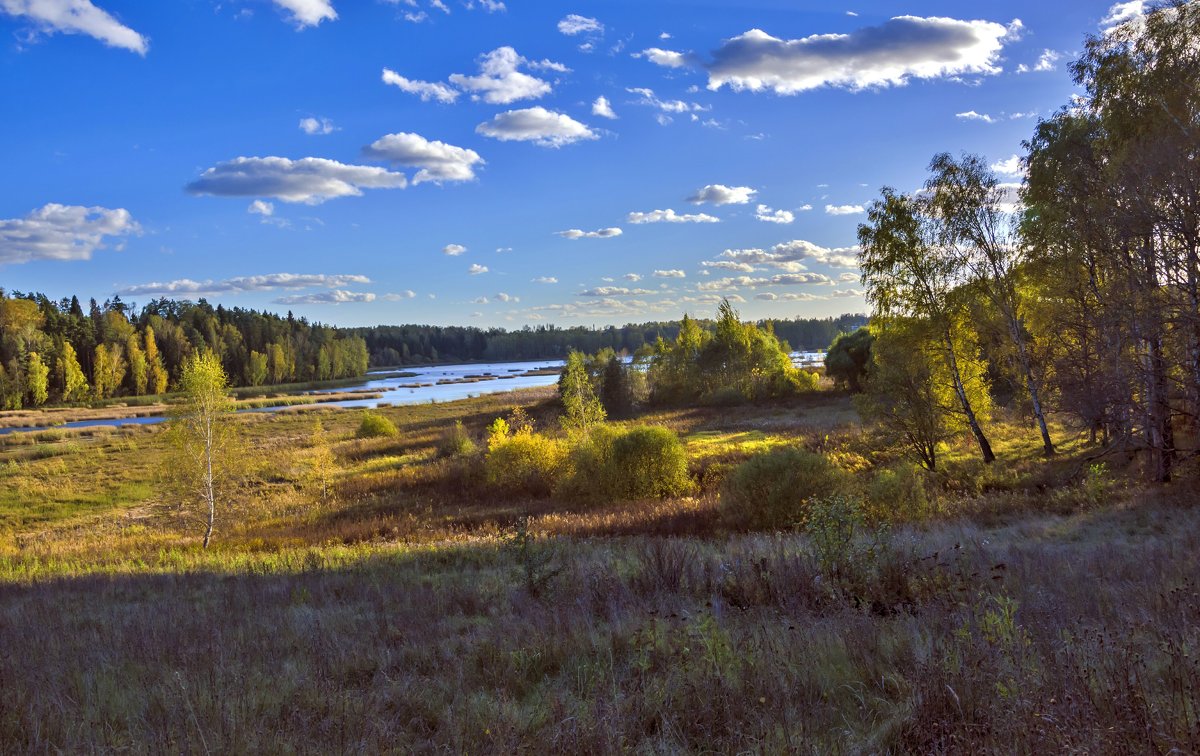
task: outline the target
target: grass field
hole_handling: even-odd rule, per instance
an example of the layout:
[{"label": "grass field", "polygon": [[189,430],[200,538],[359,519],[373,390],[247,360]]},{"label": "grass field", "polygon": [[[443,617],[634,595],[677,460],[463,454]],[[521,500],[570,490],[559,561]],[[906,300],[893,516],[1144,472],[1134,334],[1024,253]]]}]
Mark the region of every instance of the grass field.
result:
[{"label": "grass field", "polygon": [[[834,461],[877,500],[882,471],[898,464],[895,452],[879,451],[844,396],[826,392],[776,407],[661,411],[637,419],[676,430],[684,441],[697,494],[689,498],[588,504],[487,494],[478,482],[479,459],[439,456],[438,442],[457,419],[479,441],[488,422],[520,403],[543,430],[557,426],[552,389],[379,411],[400,429],[394,438],[355,439],[361,412],[326,408],[238,418],[249,449],[239,487],[221,503],[213,548],[200,550],[199,508],[168,493],[166,434],[151,426],[0,438],[0,743],[5,751],[571,752],[1200,752],[1200,511],[1194,507],[1194,479],[1149,490],[1136,483],[1136,458],[1091,459],[1082,434],[1057,426],[1062,454],[1045,462],[1029,429],[1010,417],[992,428],[1001,463],[985,470],[966,445],[949,449],[922,505],[871,522],[843,552],[831,553],[802,533],[742,533],[722,516],[721,482],[739,462],[777,446],[797,443]],[[334,461],[327,497],[318,481],[313,429],[319,417]]]}]

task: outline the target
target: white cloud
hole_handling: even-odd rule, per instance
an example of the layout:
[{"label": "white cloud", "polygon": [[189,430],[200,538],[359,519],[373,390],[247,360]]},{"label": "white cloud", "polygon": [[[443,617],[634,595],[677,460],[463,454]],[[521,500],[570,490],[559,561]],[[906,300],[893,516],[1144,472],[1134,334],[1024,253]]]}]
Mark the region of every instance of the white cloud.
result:
[{"label": "white cloud", "polygon": [[1103,29],[1110,30],[1127,22],[1141,18],[1150,10],[1151,4],[1145,0],[1131,0],[1127,2],[1116,3],[1110,7],[1100,24]]},{"label": "white cloud", "polygon": [[1011,39],[1012,29],[996,22],[900,16],[873,27],[865,27],[848,34],[825,34],[790,40],[777,39],[756,28],[724,42],[708,66],[710,90],[727,85],[736,90],[771,90],[778,94],[792,94],[826,86],[860,90],[865,88],[903,85],[911,78],[929,79],[972,74],[999,74],[998,60],[1004,44]]},{"label": "white cloud", "polygon": [[178,295],[201,294],[230,294],[277,290],[291,290],[327,287],[331,288],[370,283],[370,278],[362,275],[341,275],[276,273],[262,275],[237,277],[216,281],[212,280],[196,281],[189,279],[179,279],[167,282],[156,282],[126,287],[116,292],[122,295]]},{"label": "white cloud", "polygon": [[413,290],[404,290],[399,292],[386,294],[382,296],[383,300],[392,302],[406,300],[415,298],[416,294]]},{"label": "white cloud", "polygon": [[653,276],[660,278],[680,278],[678,279],[686,278],[686,274],[683,270],[675,269],[669,269],[667,270],[657,270],[653,271]]},{"label": "white cloud", "polygon": [[266,217],[274,215],[274,207],[273,203],[268,202],[261,200],[255,200],[247,207],[247,213],[256,214]]},{"label": "white cloud", "polygon": [[675,113],[704,112],[706,108],[695,103],[690,103],[680,100],[663,100],[657,97],[652,89],[642,87],[626,88],[629,93],[640,95],[641,99],[637,100],[635,104],[648,106],[656,108],[665,113]]},{"label": "white cloud", "polygon": [[710,203],[715,205],[748,204],[758,191],[750,187],[739,186],[733,187],[717,184],[715,185],[706,185],[691,196],[686,199],[689,203],[697,204]]},{"label": "white cloud", "polygon": [[631,282],[635,282],[639,281],[643,278],[640,274],[632,273],[628,273],[622,276],[623,279]]},{"label": "white cloud", "polygon": [[406,176],[375,167],[343,164],[332,160],[309,157],[296,160],[280,157],[239,157],[207,169],[198,179],[187,185],[186,190],[194,195],[271,197],[287,202],[318,204],[329,199],[346,196],[361,196],[363,188],[404,188],[407,184]]},{"label": "white cloud", "polygon": [[1025,64],[1018,64],[1017,73],[1041,72],[1047,72],[1056,70],[1058,61],[1062,58],[1062,54],[1050,49],[1045,49],[1039,57],[1038,61],[1031,67]]},{"label": "white cloud", "polygon": [[84,34],[100,41],[106,45],[131,51],[144,56],[148,50],[149,43],[147,38],[116,20],[111,14],[95,6],[90,0],[0,0],[0,12],[31,21],[38,32],[46,33]]},{"label": "white cloud", "polygon": [[610,227],[592,231],[584,231],[580,229],[570,229],[563,231],[555,232],[556,235],[569,239],[592,238],[613,238],[622,235],[623,231],[617,227]]},{"label": "white cloud", "polygon": [[51,203],[31,212],[23,218],[0,219],[0,264],[11,264],[42,260],[76,261],[90,259],[93,252],[105,248],[105,237],[120,237],[140,233],[141,229],[127,210],[98,207],[69,206]]},{"label": "white cloud", "polygon": [[495,299],[500,302],[507,303],[520,303],[520,298],[501,291],[495,295]]},{"label": "white cloud", "polygon": [[467,247],[459,244],[449,244],[444,246],[442,250],[443,254],[450,256],[459,256],[463,254],[467,251]]},{"label": "white cloud", "polygon": [[693,60],[692,55],[675,51],[652,47],[644,50],[639,53],[632,53],[633,58],[643,58],[659,66],[670,68],[684,68],[691,67]]},{"label": "white cloud", "polygon": [[584,290],[578,293],[577,296],[584,297],[609,297],[640,296],[653,295],[659,293],[653,290],[637,288],[631,289],[626,287],[604,286]]},{"label": "white cloud", "polygon": [[[551,92],[552,88],[548,82],[520,71],[518,67],[528,62],[511,47],[503,46],[483,55],[480,60],[480,73],[476,77],[453,73],[449,78],[450,82],[465,91],[474,93],[471,98],[493,104],[507,104],[524,99],[535,99]],[[542,67],[558,65],[544,60]]]},{"label": "white cloud", "polygon": [[326,20],[337,20],[337,14],[329,0],[272,0],[274,4],[291,14],[291,20],[299,30],[309,26],[315,26]]},{"label": "white cloud", "polygon": [[824,206],[827,214],[836,216],[860,214],[865,212],[865,208],[861,205],[832,205],[828,204]]},{"label": "white cloud", "polygon": [[596,19],[575,14],[570,14],[558,22],[557,27],[558,31],[564,35],[573,36],[583,33],[592,34],[603,34],[605,29],[605,25]]},{"label": "white cloud", "polygon": [[474,167],[485,163],[478,153],[471,149],[459,147],[438,141],[430,141],[415,133],[397,133],[385,135],[363,150],[367,155],[385,159],[399,165],[420,169],[413,178],[413,186],[428,181],[439,183],[446,181],[470,181],[476,179]]},{"label": "white cloud", "polygon": [[481,296],[471,300],[471,303],[484,305],[489,304],[489,299],[485,296]]},{"label": "white cloud", "polygon": [[861,280],[861,277],[857,274],[847,272],[839,275],[837,280],[840,282],[857,282]]},{"label": "white cloud", "polygon": [[477,275],[485,273],[489,271],[488,267],[478,264],[472,264],[468,270],[469,275]]},{"label": "white cloud", "polygon": [[[768,250],[758,248],[740,249],[727,249],[720,256],[722,260],[754,266],[760,265],[794,271],[803,269],[803,265],[797,265],[801,260],[808,260],[834,267],[857,268],[856,248],[826,248],[804,240],[793,240],[775,245]],[[718,267],[715,262],[712,267]]]},{"label": "white cloud", "polygon": [[293,305],[306,304],[315,305],[326,304],[337,305],[349,303],[367,303],[375,301],[377,297],[374,293],[364,292],[353,292],[345,290],[332,290],[325,292],[285,296],[273,300],[273,304],[284,305]]},{"label": "white cloud", "polygon": [[618,117],[613,110],[609,101],[605,96],[601,95],[592,104],[592,114],[609,119],[617,119]]},{"label": "white cloud", "polygon": [[585,125],[564,114],[547,110],[541,106],[525,109],[508,111],[498,114],[490,121],[478,125],[475,132],[503,141],[531,141],[540,146],[556,148],[582,140],[598,139],[598,135]]},{"label": "white cloud", "polygon": [[395,86],[408,93],[416,95],[423,101],[434,99],[443,103],[453,103],[458,99],[460,92],[442,83],[416,80],[409,79],[389,69],[384,68],[381,76],[383,83]]},{"label": "white cloud", "polygon": [[990,115],[971,110],[971,111],[956,113],[955,117],[961,120],[975,120],[990,124],[995,123],[999,120]]},{"label": "white cloud", "polygon": [[1014,154],[1010,157],[990,165],[991,170],[999,174],[1010,176],[1024,176],[1024,170],[1020,156]]},{"label": "white cloud", "polygon": [[785,210],[774,210],[763,204],[758,204],[756,210],[756,219],[760,221],[781,224],[790,224],[796,219],[792,212]]},{"label": "white cloud", "polygon": [[[756,270],[755,266],[745,262],[740,262],[729,260],[721,260],[717,261],[703,261],[699,264],[705,268],[729,271],[743,273],[752,273]],[[703,271],[707,275],[708,271]]]},{"label": "white cloud", "polygon": [[807,212],[813,209],[812,205],[806,203],[798,208],[797,207],[798,211]]},{"label": "white cloud", "polygon": [[714,223],[719,222],[719,218],[702,213],[698,214],[677,214],[672,208],[663,210],[655,210],[648,212],[630,212],[627,218],[628,222],[638,224],[666,222],[673,223]]},{"label": "white cloud", "polygon": [[309,135],[327,135],[337,130],[335,126],[331,120],[327,118],[306,117],[299,120],[299,128]]},{"label": "white cloud", "polygon": [[532,282],[542,284],[556,284],[560,281],[555,277],[543,276],[532,279]]}]

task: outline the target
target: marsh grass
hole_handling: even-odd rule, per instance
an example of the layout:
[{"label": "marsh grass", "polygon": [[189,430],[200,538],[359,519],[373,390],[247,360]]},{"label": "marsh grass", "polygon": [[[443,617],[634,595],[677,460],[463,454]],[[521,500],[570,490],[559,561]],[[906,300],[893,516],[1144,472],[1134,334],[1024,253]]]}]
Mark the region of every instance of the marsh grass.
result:
[{"label": "marsh grass", "polygon": [[[247,445],[245,484],[232,495],[212,549],[201,551],[194,507],[161,493],[164,435],[154,427],[50,435],[0,447],[0,739],[4,751],[607,752],[1198,752],[1200,517],[1189,481],[1151,491],[1130,483],[1137,461],[1110,457],[1094,470],[1083,439],[1056,427],[1062,454],[1046,462],[1017,418],[1001,418],[994,435],[1002,463],[987,469],[973,462],[969,445],[947,447],[945,470],[919,478],[926,500],[920,513],[870,503],[871,481],[907,463],[896,451],[875,448],[844,397],[819,395],[791,405],[655,412],[630,422],[668,426],[684,438],[695,497],[587,503],[488,494],[479,454],[438,454],[449,427],[480,440],[488,423],[520,403],[540,430],[557,427],[552,389],[445,404],[376,409],[398,428],[394,438],[354,438],[361,413],[325,408],[306,413],[238,417]],[[785,443],[824,455],[855,482],[847,494],[869,503],[849,537],[821,546],[802,532],[738,533],[721,521],[718,474]],[[330,497],[315,496],[307,480],[314,416],[323,424],[333,465]],[[892,500],[912,482],[898,473],[875,499]],[[832,534],[845,533],[839,509],[829,513]]]}]

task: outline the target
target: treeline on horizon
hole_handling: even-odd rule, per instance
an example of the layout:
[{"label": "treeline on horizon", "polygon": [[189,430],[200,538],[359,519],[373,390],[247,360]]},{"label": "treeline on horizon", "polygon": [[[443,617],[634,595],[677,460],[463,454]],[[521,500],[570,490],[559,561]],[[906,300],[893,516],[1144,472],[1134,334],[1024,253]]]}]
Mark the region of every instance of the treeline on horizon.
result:
[{"label": "treeline on horizon", "polygon": [[[549,325],[512,330],[451,326],[402,325],[344,329],[346,333],[363,338],[367,345],[372,366],[412,365],[433,362],[565,359],[571,351],[594,354],[606,349],[632,354],[645,347],[652,347],[660,340],[673,343],[678,337],[682,321],[657,321],[600,328],[577,327],[565,328]],[[839,334],[851,332],[867,324],[867,316],[859,314],[845,314],[837,317],[760,320],[755,324],[761,328],[769,328],[779,340],[796,350],[807,351],[827,348]],[[718,321],[711,319],[693,319],[702,331],[715,334]]]},{"label": "treeline on horizon", "polygon": [[52,403],[77,403],[124,396],[159,395],[175,387],[188,357],[208,350],[219,356],[232,386],[260,386],[361,376],[369,367],[365,341],[335,328],[292,317],[200,302],[153,300],[138,312],[117,297],[100,304],[91,299],[86,313],[77,297],[55,301],[41,294],[15,292],[10,296],[0,289],[0,409],[18,409]]},{"label": "treeline on horizon", "polygon": [[[681,322],[655,322],[597,329],[578,327],[563,329],[551,325],[510,331],[498,328],[416,325],[338,328],[294,317],[197,301],[155,299],[139,309],[115,297],[102,303],[90,299],[86,310],[76,296],[55,301],[40,293],[6,292],[0,288],[0,409],[21,409],[57,403],[78,403],[127,396],[158,395],[173,389],[189,356],[206,350],[219,356],[231,386],[266,386],[357,377],[365,374],[369,366],[416,365],[436,362],[564,359],[571,350],[595,353],[606,348],[627,353],[678,337]],[[760,328],[770,326],[779,339],[798,349],[826,348],[839,333],[852,331],[866,323],[865,315],[843,315],[836,318],[761,321]],[[693,321],[704,331],[715,331],[716,320]]]}]

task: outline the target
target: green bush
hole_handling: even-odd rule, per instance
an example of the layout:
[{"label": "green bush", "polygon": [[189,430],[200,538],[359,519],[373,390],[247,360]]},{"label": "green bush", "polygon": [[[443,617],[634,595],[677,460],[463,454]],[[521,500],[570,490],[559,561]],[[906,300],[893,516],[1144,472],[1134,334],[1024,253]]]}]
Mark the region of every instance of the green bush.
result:
[{"label": "green bush", "polygon": [[538,496],[548,494],[555,488],[566,458],[566,450],[563,442],[530,432],[523,432],[502,438],[492,437],[485,461],[485,472],[488,485],[508,494],[521,494]]},{"label": "green bush", "polygon": [[397,428],[391,420],[381,415],[367,411],[363,416],[356,435],[360,438],[393,437],[398,434]]},{"label": "green bush", "polygon": [[730,386],[726,386],[709,391],[700,397],[699,403],[705,406],[724,407],[741,405],[746,403],[747,399],[740,389]]},{"label": "green bush", "polygon": [[655,427],[640,427],[622,432],[601,424],[575,442],[567,458],[568,473],[564,476],[556,493],[565,498],[581,500],[602,501],[660,498],[685,495],[693,491],[694,486],[689,476],[686,453],[677,435],[668,429]]},{"label": "green bush", "polygon": [[630,499],[675,497],[692,492],[693,485],[688,475],[686,452],[676,433],[666,428],[644,426],[631,429],[614,439],[612,446],[612,472],[617,483],[617,498]]},{"label": "green bush", "polygon": [[469,456],[475,453],[476,445],[465,429],[461,421],[456,421],[454,425],[444,431],[437,445],[437,454],[442,457],[450,457]]},{"label": "green bush", "polygon": [[849,475],[821,455],[791,446],[784,446],[756,455],[740,465],[728,476],[723,487],[722,498],[722,513],[732,525],[753,529],[778,529],[803,526],[806,520],[806,509],[811,502],[841,493],[849,487]]},{"label": "green bush", "polygon": [[928,474],[920,466],[910,463],[903,463],[879,470],[868,483],[866,493],[872,519],[885,522],[918,521],[927,517],[930,510],[930,495],[928,489]]}]

